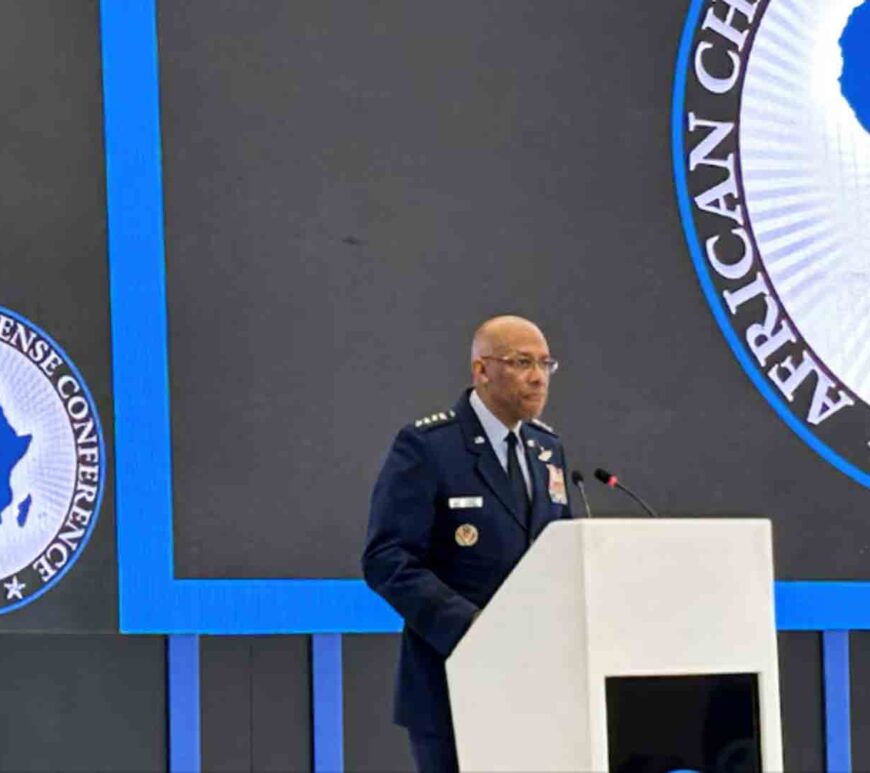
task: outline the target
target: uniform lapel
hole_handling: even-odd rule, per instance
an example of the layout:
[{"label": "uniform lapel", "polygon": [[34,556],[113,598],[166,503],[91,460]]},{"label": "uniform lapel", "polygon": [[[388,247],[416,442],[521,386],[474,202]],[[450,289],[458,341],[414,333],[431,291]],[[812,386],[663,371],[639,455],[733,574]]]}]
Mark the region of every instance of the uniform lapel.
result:
[{"label": "uniform lapel", "polygon": [[531,532],[532,538],[536,538],[547,523],[547,516],[549,509],[549,476],[546,464],[538,458],[540,448],[537,444],[530,449],[527,442],[529,438],[523,426],[521,433],[527,454],[527,461],[534,487],[534,491],[531,520]]},{"label": "uniform lapel", "polygon": [[[523,518],[518,511],[517,504],[507,476],[496,456],[477,417],[468,400],[470,389],[456,405],[455,411],[464,435],[465,442],[469,452],[477,456],[476,471],[521,528],[527,529]],[[482,443],[474,442],[477,437],[483,437],[486,441]]]}]

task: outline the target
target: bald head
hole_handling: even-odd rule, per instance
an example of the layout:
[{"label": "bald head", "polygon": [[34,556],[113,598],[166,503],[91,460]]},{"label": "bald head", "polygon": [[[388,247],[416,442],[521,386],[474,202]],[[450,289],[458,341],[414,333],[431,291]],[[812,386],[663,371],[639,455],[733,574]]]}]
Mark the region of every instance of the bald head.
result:
[{"label": "bald head", "polygon": [[[476,331],[472,342],[471,367],[475,390],[487,406],[509,429],[520,421],[527,421],[540,415],[547,400],[549,383],[549,370],[542,365],[550,358],[549,348],[545,337],[537,325],[522,317],[505,315],[488,319]],[[523,366],[533,360],[532,368]]]},{"label": "bald head", "polygon": [[484,356],[502,356],[510,352],[517,343],[532,340],[536,340],[546,346],[546,340],[537,325],[522,317],[510,315],[503,315],[491,318],[482,323],[475,332],[472,343],[471,356],[472,362]]}]

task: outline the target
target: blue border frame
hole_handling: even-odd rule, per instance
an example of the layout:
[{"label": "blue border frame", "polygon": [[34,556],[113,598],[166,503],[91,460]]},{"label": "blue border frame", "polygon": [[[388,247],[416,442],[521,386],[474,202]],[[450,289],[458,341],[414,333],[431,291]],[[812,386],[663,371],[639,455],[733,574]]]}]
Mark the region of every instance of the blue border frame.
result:
[{"label": "blue border frame", "polygon": [[[400,618],[359,580],[176,580],[173,569],[171,452],[163,220],[163,208],[156,17],[156,0],[101,0],[101,13],[114,383],[120,615],[120,630],[125,633],[379,633],[400,631]],[[777,626],[782,630],[870,629],[870,582],[777,582],[776,587]],[[693,0],[682,36],[675,79],[672,116],[675,179],[684,225],[689,205],[685,181],[681,177],[683,92],[692,34],[703,3]],[[806,434],[751,368],[726,320],[706,272],[697,238],[687,225],[686,236],[704,290],[728,342],[753,381],[797,434]],[[819,451],[818,440],[803,438]]]}]

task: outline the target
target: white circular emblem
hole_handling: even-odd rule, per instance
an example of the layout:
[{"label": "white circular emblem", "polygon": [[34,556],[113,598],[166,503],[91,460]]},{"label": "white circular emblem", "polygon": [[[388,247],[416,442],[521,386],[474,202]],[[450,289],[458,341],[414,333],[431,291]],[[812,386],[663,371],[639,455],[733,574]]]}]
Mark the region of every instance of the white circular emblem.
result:
[{"label": "white circular emblem", "polygon": [[0,308],[0,614],[9,612],[39,597],[64,576],[84,549],[96,521],[104,487],[104,447],[101,427],[93,400],[81,376],[57,344],[41,330],[16,313]]},{"label": "white circular emblem", "polygon": [[674,173],[680,211],[690,250],[701,284],[725,337],[752,381],[783,419],[810,447],[849,476],[870,488],[870,78],[870,0],[692,0],[678,55],[673,104]]}]

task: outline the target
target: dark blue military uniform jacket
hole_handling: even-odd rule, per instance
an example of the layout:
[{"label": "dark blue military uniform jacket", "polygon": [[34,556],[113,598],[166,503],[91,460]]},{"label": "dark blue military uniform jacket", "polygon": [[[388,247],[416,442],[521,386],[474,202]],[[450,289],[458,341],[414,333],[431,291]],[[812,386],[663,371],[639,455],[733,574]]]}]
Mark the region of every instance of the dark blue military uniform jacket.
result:
[{"label": "dark blue military uniform jacket", "polygon": [[395,608],[405,621],[396,690],[395,721],[415,731],[448,734],[451,724],[444,661],[472,622],[475,613],[486,604],[548,522],[570,516],[566,489],[558,484],[566,479],[563,448],[554,432],[538,422],[523,424],[520,432],[533,484],[531,527],[527,528],[525,516],[519,512],[506,474],[489,443],[469,400],[470,389],[451,411],[430,416],[402,429],[396,438],[374,488],[367,541],[362,561],[366,582]]}]

